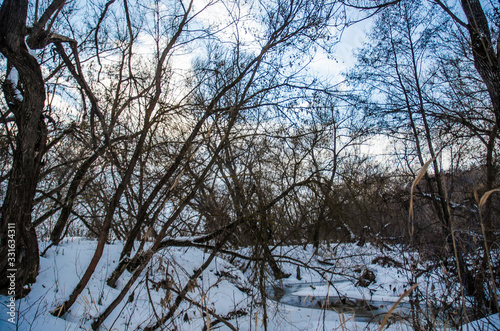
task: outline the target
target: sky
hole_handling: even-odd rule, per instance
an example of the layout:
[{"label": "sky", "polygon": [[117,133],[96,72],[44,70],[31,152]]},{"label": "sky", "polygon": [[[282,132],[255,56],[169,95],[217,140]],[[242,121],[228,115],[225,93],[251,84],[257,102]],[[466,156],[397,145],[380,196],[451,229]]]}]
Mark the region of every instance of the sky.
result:
[{"label": "sky", "polygon": [[325,51],[319,50],[317,55],[312,64],[313,70],[321,77],[325,79],[330,80],[335,83],[343,80],[342,74],[354,66],[356,62],[355,51],[362,46],[373,23],[373,19],[367,19],[345,28],[342,34],[339,43],[333,48],[333,54],[329,55]]}]

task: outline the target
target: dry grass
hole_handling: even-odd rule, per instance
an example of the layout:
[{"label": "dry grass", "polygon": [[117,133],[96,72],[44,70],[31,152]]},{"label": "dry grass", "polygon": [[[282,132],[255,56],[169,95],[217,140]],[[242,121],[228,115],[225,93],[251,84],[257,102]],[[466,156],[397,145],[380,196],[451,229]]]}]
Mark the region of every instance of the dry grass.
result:
[{"label": "dry grass", "polygon": [[419,171],[417,174],[417,176],[413,182],[411,187],[410,198],[409,216],[410,230],[410,238],[413,237],[414,232],[413,213],[413,201],[414,191],[416,187],[426,173],[429,166],[434,160],[436,158],[431,158],[433,159],[428,160]]},{"label": "dry grass", "polygon": [[[484,241],[486,258],[487,258],[488,270],[490,274],[491,278],[491,284],[493,291],[494,301],[499,318],[500,320],[500,309],[498,303],[497,289],[493,272],[491,265],[491,261],[487,239],[485,226],[484,224],[481,210],[485,203],[492,193],[496,192],[500,192],[500,189],[492,189],[494,190],[487,191],[481,198],[478,203],[478,209],[481,226]],[[477,202],[478,196],[476,191],[474,191],[474,194]]]},{"label": "dry grass", "polygon": [[400,296],[396,302],[392,305],[389,311],[385,314],[384,319],[383,319],[379,328],[379,331],[382,331],[384,328],[393,312],[405,297],[409,295],[418,285],[419,284],[414,284]]}]

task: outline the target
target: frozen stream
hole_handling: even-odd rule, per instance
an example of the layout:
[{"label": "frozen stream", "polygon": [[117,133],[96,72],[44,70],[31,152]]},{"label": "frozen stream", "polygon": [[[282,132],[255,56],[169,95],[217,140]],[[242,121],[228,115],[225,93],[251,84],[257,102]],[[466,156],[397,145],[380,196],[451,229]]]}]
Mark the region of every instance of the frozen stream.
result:
[{"label": "frozen stream", "polygon": [[[363,299],[363,296],[357,295],[349,296],[342,290],[348,287],[353,288],[352,282],[348,281],[337,281],[328,286],[324,283],[310,283],[284,284],[280,286],[269,287],[268,291],[270,298],[281,303],[298,307],[334,310],[349,317],[354,316],[354,321],[365,322],[372,322],[382,320],[396,300],[387,300],[375,297]],[[403,301],[393,312],[394,317],[401,315],[408,315],[409,311],[409,304]]]}]

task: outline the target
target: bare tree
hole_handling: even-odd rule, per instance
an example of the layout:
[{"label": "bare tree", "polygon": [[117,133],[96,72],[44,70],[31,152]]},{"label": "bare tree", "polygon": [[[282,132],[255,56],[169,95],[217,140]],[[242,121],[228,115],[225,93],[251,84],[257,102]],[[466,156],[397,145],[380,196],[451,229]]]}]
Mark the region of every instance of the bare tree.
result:
[{"label": "bare tree", "polygon": [[[469,203],[473,188],[460,182],[463,174],[472,170],[468,160],[478,160],[485,170],[485,186],[491,189],[495,180],[496,172],[493,168],[497,132],[495,107],[490,88],[478,68],[477,50],[473,50],[461,31],[466,25],[460,23],[456,27],[457,18],[440,2],[436,4],[412,1],[400,1],[381,11],[371,36],[372,45],[359,52],[360,67],[352,71],[352,77],[362,86],[367,88],[366,111],[368,115],[383,114],[383,120],[377,123],[388,130],[390,137],[398,136],[404,146],[413,146],[411,150],[404,149],[404,162],[410,170],[415,159],[421,167],[428,158],[432,160],[433,175],[427,174],[424,180],[420,182],[422,189],[420,196],[425,199],[419,206],[423,212],[417,227],[421,232],[420,238],[432,239],[428,232],[437,216],[440,224],[440,232],[447,240],[435,236],[430,252],[441,260],[447,260],[452,253],[456,263],[451,267],[467,295],[473,296],[481,314],[487,306],[485,299],[490,295],[484,290],[484,265],[477,269],[467,261],[468,249],[467,240],[459,238],[458,233],[462,230],[469,235],[480,232],[477,222],[475,229],[469,224],[456,220],[476,218],[469,211],[476,207]],[[435,213],[426,215],[428,201]],[[471,206],[468,212],[456,206]],[[447,10],[447,14],[438,10],[438,5]],[[493,230],[491,219],[487,219],[488,227]],[[491,233],[487,233],[486,242],[491,242]],[[481,179],[474,184],[479,188]],[[469,154],[465,158],[465,149]],[[441,165],[436,161],[442,159]],[[447,248],[454,247],[452,252]],[[483,84],[487,86],[486,93]],[[450,154],[450,160],[445,159]]]},{"label": "bare tree", "polygon": [[472,53],[474,60],[474,65],[486,86],[492,105],[492,109],[497,121],[497,126],[500,126],[500,79],[498,31],[498,5],[492,5],[491,12],[485,12],[483,5],[479,0],[463,0],[460,2],[462,10],[466,17],[467,22],[462,21],[450,8],[445,2],[438,0],[435,2],[461,27],[466,29],[469,35],[469,47]]}]

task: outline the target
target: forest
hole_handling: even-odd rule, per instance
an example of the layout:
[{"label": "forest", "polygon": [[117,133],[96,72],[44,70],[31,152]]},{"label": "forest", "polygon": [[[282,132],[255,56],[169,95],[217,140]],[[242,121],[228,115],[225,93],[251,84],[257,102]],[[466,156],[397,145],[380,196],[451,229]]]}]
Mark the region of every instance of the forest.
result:
[{"label": "forest", "polygon": [[0,9],[0,74],[3,96],[0,100],[0,328],[5,330],[368,330],[500,329],[500,221],[498,131],[500,120],[500,2],[488,0],[3,0]]}]

